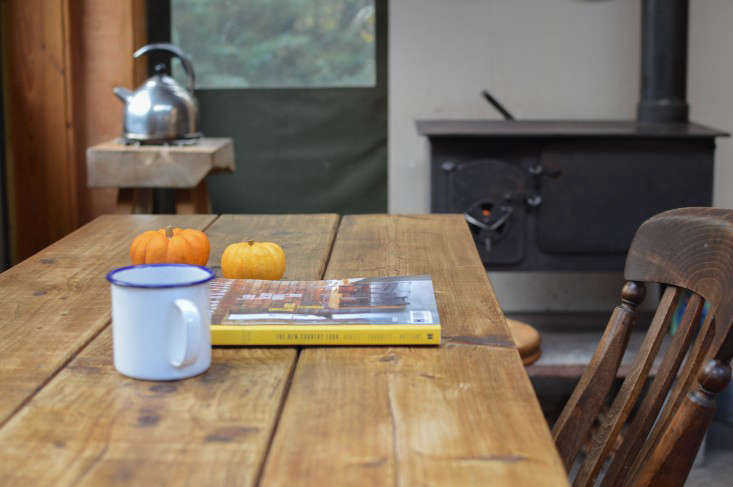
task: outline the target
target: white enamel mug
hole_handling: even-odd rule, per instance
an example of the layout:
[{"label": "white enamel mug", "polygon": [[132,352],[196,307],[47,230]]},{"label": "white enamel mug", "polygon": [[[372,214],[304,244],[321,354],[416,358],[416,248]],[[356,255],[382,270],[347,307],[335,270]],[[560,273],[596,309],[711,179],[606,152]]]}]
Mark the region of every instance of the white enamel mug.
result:
[{"label": "white enamel mug", "polygon": [[211,359],[209,296],[209,281],[216,276],[208,268],[184,264],[147,264],[120,268],[107,273],[107,279],[111,284],[114,366],[120,373],[137,379],[154,380],[177,380],[201,374],[209,368]]}]

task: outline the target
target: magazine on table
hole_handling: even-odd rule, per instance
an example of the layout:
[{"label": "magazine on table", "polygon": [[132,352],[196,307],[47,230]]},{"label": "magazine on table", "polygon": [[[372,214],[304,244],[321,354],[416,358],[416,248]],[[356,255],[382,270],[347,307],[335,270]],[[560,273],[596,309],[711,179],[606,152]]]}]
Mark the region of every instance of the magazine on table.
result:
[{"label": "magazine on table", "polygon": [[440,321],[431,277],[427,275],[309,281],[280,281],[248,280],[217,278],[210,283],[212,345],[439,345],[441,336]]}]

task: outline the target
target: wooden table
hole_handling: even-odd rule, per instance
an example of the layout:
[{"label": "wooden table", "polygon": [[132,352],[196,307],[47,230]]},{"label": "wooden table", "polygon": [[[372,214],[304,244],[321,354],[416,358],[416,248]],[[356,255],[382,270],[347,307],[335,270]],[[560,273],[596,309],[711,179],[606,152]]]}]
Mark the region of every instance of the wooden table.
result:
[{"label": "wooden table", "polygon": [[[462,218],[458,215],[362,216],[312,215],[246,216],[182,215],[105,215],[0,275],[0,485],[218,485],[529,485],[568,485],[564,471],[530,383],[508,333],[502,313]],[[199,377],[177,382],[146,382],[126,378],[115,371],[112,361],[109,287],[103,276],[111,269],[128,263],[127,247],[135,234],[169,224],[205,229],[212,243],[210,264],[216,268],[226,244],[247,238],[280,242],[288,256],[287,280],[432,273],[445,338],[442,347],[301,348],[214,348],[211,370]]]}]

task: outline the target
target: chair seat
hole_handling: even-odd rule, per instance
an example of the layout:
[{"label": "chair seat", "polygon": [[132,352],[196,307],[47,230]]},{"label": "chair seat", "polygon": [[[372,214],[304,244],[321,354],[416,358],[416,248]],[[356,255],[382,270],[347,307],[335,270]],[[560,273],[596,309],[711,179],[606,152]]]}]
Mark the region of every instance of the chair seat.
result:
[{"label": "chair seat", "polygon": [[525,366],[530,365],[538,360],[541,355],[541,338],[540,334],[535,328],[528,324],[517,320],[507,319],[511,334],[516,345],[523,363]]}]

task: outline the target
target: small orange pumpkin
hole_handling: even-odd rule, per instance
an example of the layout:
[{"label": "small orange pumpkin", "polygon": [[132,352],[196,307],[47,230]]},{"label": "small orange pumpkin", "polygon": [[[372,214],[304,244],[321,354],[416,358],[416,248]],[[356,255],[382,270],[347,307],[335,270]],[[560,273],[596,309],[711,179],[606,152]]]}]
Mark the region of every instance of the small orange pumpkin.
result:
[{"label": "small orange pumpkin", "polygon": [[210,243],[207,236],[199,230],[174,228],[170,226],[163,229],[147,231],[137,236],[133,241],[130,248],[130,255],[133,265],[156,263],[183,263],[197,265],[206,265],[209,257]]},{"label": "small orange pumpkin", "polygon": [[271,242],[258,242],[251,241],[229,244],[222,255],[221,263],[222,275],[227,278],[244,279],[278,280],[283,276],[286,266],[285,253],[278,244]]}]

